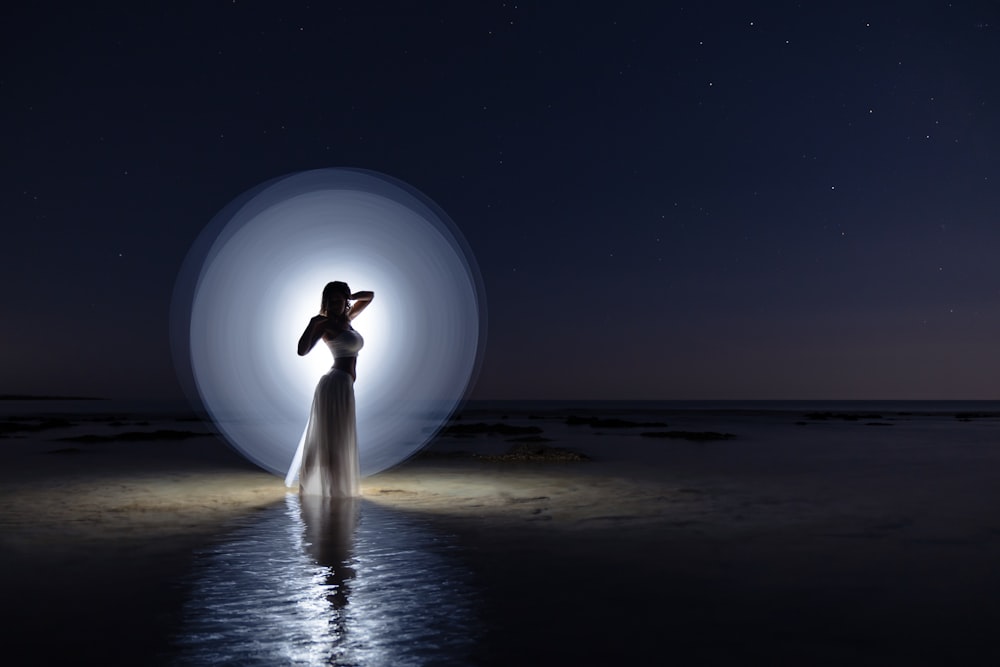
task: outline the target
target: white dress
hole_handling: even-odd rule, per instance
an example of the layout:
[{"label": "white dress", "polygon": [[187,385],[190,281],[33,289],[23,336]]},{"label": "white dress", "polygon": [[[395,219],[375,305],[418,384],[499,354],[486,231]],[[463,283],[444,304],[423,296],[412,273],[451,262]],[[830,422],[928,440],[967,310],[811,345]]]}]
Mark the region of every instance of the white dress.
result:
[{"label": "white dress", "polygon": [[[335,367],[319,379],[314,395],[308,423],[303,437],[301,465],[299,471],[300,493],[328,497],[353,497],[359,495],[359,465],[355,403],[352,375]],[[349,328],[326,342],[335,358],[356,355],[363,345],[363,339],[357,332]]]}]

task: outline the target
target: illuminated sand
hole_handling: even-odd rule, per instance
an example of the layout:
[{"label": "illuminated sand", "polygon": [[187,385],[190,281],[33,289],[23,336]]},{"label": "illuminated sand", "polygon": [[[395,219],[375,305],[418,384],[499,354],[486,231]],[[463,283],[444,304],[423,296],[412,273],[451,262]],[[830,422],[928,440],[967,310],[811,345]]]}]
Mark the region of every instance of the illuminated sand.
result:
[{"label": "illuminated sand", "polygon": [[106,541],[110,544],[132,539],[155,546],[158,540],[187,536],[207,536],[217,533],[220,525],[258,507],[271,504],[283,498],[284,490],[269,474],[249,472],[178,472],[173,473],[102,477],[84,480],[74,479],[30,486],[6,485],[0,497],[5,509],[0,513],[3,545],[15,548],[34,548],[61,543]]},{"label": "illuminated sand", "polygon": [[[258,508],[278,503],[290,492],[279,478],[258,469],[230,449],[216,436],[147,442],[119,441],[63,444],[57,438],[93,434],[115,434],[136,426],[106,426],[106,418],[90,422],[84,421],[37,436],[0,440],[0,545],[25,554],[44,545],[66,549],[95,547],[118,549],[131,540],[129,548],[150,551],[174,548],[178,540],[193,544],[218,536],[228,523]],[[557,530],[596,529],[604,525],[641,524],[661,521],[674,525],[696,521],[715,506],[711,496],[674,479],[647,479],[597,461],[510,463],[489,462],[472,456],[454,456],[456,444],[488,452],[508,445],[504,439],[486,438],[458,441],[442,436],[425,453],[394,469],[362,480],[364,500],[410,512],[476,525],[549,527]],[[155,421],[140,428],[150,432],[161,425]],[[598,438],[614,448],[614,436]],[[206,430],[204,425],[194,424],[194,433]]]},{"label": "illuminated sand", "polygon": [[496,528],[534,527],[555,530],[591,530],[622,525],[668,525],[691,521],[710,510],[711,504],[700,492],[663,482],[643,482],[611,474],[603,475],[601,463],[541,463],[507,464],[470,461],[425,463],[416,461],[368,479],[363,487],[366,500],[400,509],[472,525],[483,524]]},{"label": "illuminated sand", "polygon": [[[217,534],[221,526],[257,508],[280,502],[289,491],[277,477],[254,469],[211,468],[195,461],[185,469],[152,470],[136,461],[113,472],[66,471],[39,479],[22,468],[23,480],[7,480],[0,490],[0,542],[7,548],[30,550],[55,545],[93,546],[103,541],[109,548],[131,539],[153,548],[170,538],[207,538]],[[425,464],[418,461],[364,480],[363,499],[402,510],[474,522],[487,521],[496,526],[515,526],[528,522],[545,522],[560,529],[593,528],[612,523],[675,522],[707,509],[700,494],[687,490],[579,471],[580,464],[534,464],[510,465],[465,461]],[[119,445],[125,459],[129,445]]]},{"label": "illuminated sand", "polygon": [[[560,440],[558,445],[588,451],[625,453],[588,462],[496,463],[469,456],[450,457],[456,448],[504,448],[504,439],[436,440],[428,454],[362,481],[364,500],[460,526],[565,532],[644,527],[654,532],[730,538],[788,531],[821,540],[850,535],[934,542],[967,538],[970,531],[985,535],[980,526],[989,519],[977,498],[993,487],[986,467],[964,468],[920,481],[932,465],[947,464],[944,459],[889,468],[875,459],[875,473],[863,462],[771,461],[758,442],[752,448],[738,442],[708,447],[692,443],[638,443],[627,435],[582,433]],[[228,522],[283,499],[289,491],[278,478],[249,465],[214,436],[185,441],[148,444],[121,442],[60,454],[54,445],[30,441],[4,441],[4,465],[0,477],[0,545],[30,550],[40,544],[65,545],[104,542],[109,548],[131,538],[148,549],[169,547],[161,538],[201,540],[216,536]],[[659,462],[623,462],[637,446],[665,452]],[[954,504],[961,503],[965,509],[957,518]]]}]

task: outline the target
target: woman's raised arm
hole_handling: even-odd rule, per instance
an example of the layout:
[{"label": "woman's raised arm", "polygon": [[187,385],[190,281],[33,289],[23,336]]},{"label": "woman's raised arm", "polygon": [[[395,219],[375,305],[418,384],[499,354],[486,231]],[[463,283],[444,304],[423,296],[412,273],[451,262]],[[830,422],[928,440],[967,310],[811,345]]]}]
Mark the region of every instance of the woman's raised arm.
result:
[{"label": "woman's raised arm", "polygon": [[359,291],[350,295],[350,300],[354,301],[348,314],[348,319],[352,320],[366,308],[374,298],[374,292],[370,291]]}]

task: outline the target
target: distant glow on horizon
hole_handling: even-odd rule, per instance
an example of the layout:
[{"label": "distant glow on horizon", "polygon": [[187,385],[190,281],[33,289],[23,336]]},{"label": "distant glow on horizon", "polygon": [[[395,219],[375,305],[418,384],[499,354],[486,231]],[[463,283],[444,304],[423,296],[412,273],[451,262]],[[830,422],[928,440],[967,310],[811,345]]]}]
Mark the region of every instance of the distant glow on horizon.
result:
[{"label": "distant glow on horizon", "polygon": [[479,270],[459,231],[440,209],[417,191],[380,173],[349,169],[323,169],[277,178],[244,194],[217,215],[192,247],[178,278],[171,315],[171,338],[177,371],[191,398],[200,401],[228,441],[245,456],[274,474],[285,476],[303,430],[317,379],[332,366],[332,358],[322,341],[304,358],[296,354],[296,342],[311,317],[318,313],[322,288],[333,279],[347,282],[353,290],[373,290],[376,299],[353,323],[366,342],[359,356],[356,389],[361,473],[368,476],[403,461],[428,441],[454,410],[479,369],[485,329],[485,301]]}]

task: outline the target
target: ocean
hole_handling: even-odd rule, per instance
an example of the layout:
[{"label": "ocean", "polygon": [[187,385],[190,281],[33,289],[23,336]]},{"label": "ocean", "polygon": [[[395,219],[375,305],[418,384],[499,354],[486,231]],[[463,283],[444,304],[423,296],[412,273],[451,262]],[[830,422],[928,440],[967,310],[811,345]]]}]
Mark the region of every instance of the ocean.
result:
[{"label": "ocean", "polygon": [[[2,401],[2,424],[49,424],[39,431],[4,430],[5,479],[14,480],[21,465],[42,482],[50,465],[54,481],[38,493],[57,514],[19,512],[33,523],[53,524],[44,541],[32,541],[33,527],[8,512],[14,499],[6,495],[3,522],[8,589],[31,591],[37,621],[24,616],[24,604],[8,603],[5,612],[20,614],[18,630],[36,648],[63,616],[44,601],[56,596],[91,602],[71,614],[76,635],[93,639],[64,650],[49,646],[55,659],[83,655],[111,664],[377,665],[660,664],[668,658],[688,664],[997,664],[1000,654],[993,637],[1000,609],[1000,401],[468,401],[422,453],[396,469],[367,480],[367,496],[349,506],[304,505],[297,495],[240,512],[174,559],[182,565],[160,570],[135,557],[149,523],[127,521],[162,511],[172,485],[206,495],[205,507],[220,502],[211,479],[232,467],[221,458],[198,459],[197,449],[224,449],[216,438],[64,446],[63,437],[165,429],[212,432],[184,402],[94,401]],[[107,547],[93,567],[78,564],[91,543],[72,542],[59,567],[82,568],[86,576],[53,577],[50,584],[25,569],[61,539],[62,528],[87,524],[94,538],[120,525],[125,547]],[[155,610],[161,626],[119,648],[108,622],[131,623],[129,591],[107,584],[124,571],[146,596],[139,608]],[[525,446],[532,452],[572,451],[580,461],[501,459]],[[108,500],[74,509],[90,483]],[[103,477],[101,468],[141,450],[143,456]],[[69,487],[58,476],[85,469]],[[201,475],[187,487],[183,465]],[[132,495],[116,501],[115,484]]]}]

